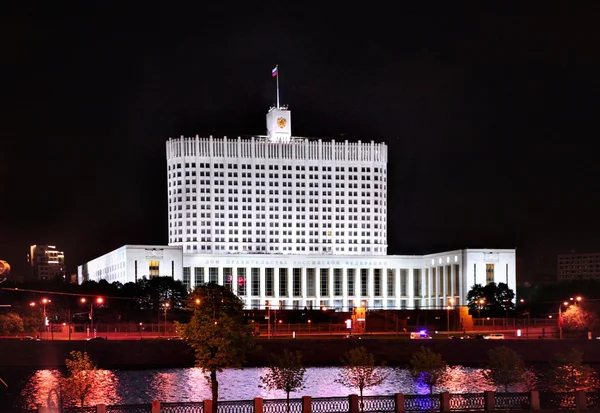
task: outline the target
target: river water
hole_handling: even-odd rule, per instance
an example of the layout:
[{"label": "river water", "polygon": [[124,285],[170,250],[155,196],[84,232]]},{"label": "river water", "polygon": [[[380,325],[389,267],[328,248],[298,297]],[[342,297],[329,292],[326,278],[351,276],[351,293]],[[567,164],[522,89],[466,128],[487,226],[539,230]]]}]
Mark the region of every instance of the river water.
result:
[{"label": "river water", "polygon": [[[103,370],[99,382],[86,404],[144,404],[156,400],[164,402],[196,402],[211,398],[210,388],[203,372],[198,368],[173,368],[171,369],[125,370]],[[59,370],[7,371],[0,371],[0,377],[9,385],[5,387],[0,381],[0,406],[18,407],[31,409],[38,405],[46,405],[49,393],[58,386]],[[270,391],[258,386],[262,383],[260,377],[267,372],[268,368],[246,368],[242,370],[228,369],[218,374],[220,400],[250,400],[256,397],[271,399],[285,398],[285,393],[280,391]],[[357,393],[357,389],[347,388],[336,382],[341,368],[337,367],[306,368],[304,389],[290,395],[291,399],[307,395],[315,397],[344,396]],[[460,366],[454,366],[449,369],[449,381],[436,391],[448,391],[452,393],[472,393],[497,389],[484,381],[480,369]],[[396,369],[385,367],[388,377],[381,385],[365,390],[364,395],[385,395],[397,393],[412,394],[428,394],[427,388],[414,380],[406,369]],[[510,389],[516,391],[527,391],[526,386]]]}]

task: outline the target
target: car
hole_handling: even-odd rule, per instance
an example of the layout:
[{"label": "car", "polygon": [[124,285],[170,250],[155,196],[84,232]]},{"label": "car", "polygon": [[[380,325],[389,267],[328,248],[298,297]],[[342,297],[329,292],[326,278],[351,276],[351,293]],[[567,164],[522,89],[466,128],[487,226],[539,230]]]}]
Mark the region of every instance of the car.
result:
[{"label": "car", "polygon": [[485,339],[484,335],[474,335],[473,338],[476,339]]},{"label": "car", "polygon": [[432,338],[426,331],[422,330],[418,332],[411,332],[410,335],[410,339],[432,339]]},{"label": "car", "polygon": [[41,339],[39,337],[35,337],[35,338],[31,336],[26,336],[21,339],[21,340],[28,341],[41,341]]},{"label": "car", "polygon": [[361,340],[361,338],[360,336],[352,335],[345,335],[344,334],[343,339],[354,340]]},{"label": "car", "polygon": [[505,339],[504,334],[498,333],[493,333],[491,334],[486,335],[482,338],[487,339],[497,340],[500,339]]},{"label": "car", "polygon": [[100,336],[95,337],[87,338],[87,341],[101,341],[105,340],[105,338]]}]

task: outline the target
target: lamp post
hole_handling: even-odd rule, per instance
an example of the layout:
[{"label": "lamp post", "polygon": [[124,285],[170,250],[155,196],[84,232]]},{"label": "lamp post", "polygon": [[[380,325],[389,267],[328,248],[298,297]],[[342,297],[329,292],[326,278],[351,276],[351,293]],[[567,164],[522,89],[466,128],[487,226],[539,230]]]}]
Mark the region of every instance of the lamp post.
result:
[{"label": "lamp post", "polygon": [[[96,337],[96,333],[94,329],[94,320],[93,313],[94,305],[94,301],[90,301],[90,312],[89,316],[90,320],[90,326],[91,334],[92,332],[94,338]],[[103,299],[102,297],[98,297],[95,301],[99,304],[103,303]],[[87,302],[87,298],[81,298],[81,302],[83,303]]]},{"label": "lamp post", "polygon": [[481,318],[481,308],[485,302],[485,299],[481,298],[483,299],[479,299],[478,304],[479,304],[478,309],[478,318]]},{"label": "lamp post", "polygon": [[447,307],[447,335],[449,339],[450,329],[450,310],[451,306],[449,304]]},{"label": "lamp post", "polygon": [[164,316],[164,334],[166,337],[167,321],[167,311],[170,306],[170,305],[168,302],[163,304]]},{"label": "lamp post", "polygon": [[269,302],[268,300],[264,303],[266,303],[267,309],[267,338],[270,339],[271,337],[271,332],[270,313],[270,309]]},{"label": "lamp post", "polygon": [[449,302],[448,306],[447,307],[447,333],[449,339],[450,329],[450,311],[452,308],[453,302],[454,302],[453,298],[449,298],[448,302]]},{"label": "lamp post", "polygon": [[48,333],[47,332],[47,318],[46,305],[52,302],[50,301],[52,300],[45,298],[44,297],[41,301],[43,305],[43,314],[44,332]]}]

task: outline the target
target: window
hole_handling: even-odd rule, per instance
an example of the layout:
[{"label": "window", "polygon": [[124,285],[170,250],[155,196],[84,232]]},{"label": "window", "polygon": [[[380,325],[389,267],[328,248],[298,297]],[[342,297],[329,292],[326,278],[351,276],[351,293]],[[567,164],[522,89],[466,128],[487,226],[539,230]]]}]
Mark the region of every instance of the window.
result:
[{"label": "window", "polygon": [[209,270],[209,283],[218,283],[218,268],[216,267],[210,267]]},{"label": "window", "polygon": [[494,264],[486,264],[486,284],[490,284],[490,283],[494,282]]},{"label": "window", "polygon": [[342,269],[338,268],[334,268],[334,295],[338,297],[342,296]]},{"label": "window", "polygon": [[312,268],[307,268],[306,270],[307,288],[307,296],[310,297],[315,297],[316,295],[316,269]]},{"label": "window", "polygon": [[360,286],[361,296],[363,297],[367,297],[368,295],[368,269],[361,269],[360,272]]},{"label": "window", "polygon": [[183,267],[183,283],[188,291],[191,289],[191,284],[190,280],[191,276],[191,271],[190,267]]},{"label": "window", "polygon": [[356,270],[354,269],[347,269],[347,294],[350,298],[351,297],[355,296],[355,282]]},{"label": "window", "polygon": [[255,296],[259,296],[260,294],[260,268],[251,268],[251,295]]},{"label": "window", "polygon": [[408,279],[408,269],[401,269],[400,272],[400,295],[404,297],[408,295],[407,289]]},{"label": "window", "polygon": [[459,265],[453,265],[454,280],[453,293],[454,296],[458,296],[459,295],[458,286],[460,285],[459,280],[460,275],[459,274]]},{"label": "window", "polygon": [[266,268],[265,271],[265,295],[268,297],[273,297],[274,295],[274,268]]},{"label": "window", "polygon": [[159,261],[157,260],[155,261],[150,261],[149,264],[149,277],[158,277],[159,275]]},{"label": "window", "polygon": [[421,297],[422,295],[422,286],[421,273],[421,269],[413,269],[413,284],[414,296],[417,297]]},{"label": "window", "polygon": [[[293,293],[294,297],[300,297],[301,295],[302,283],[302,269],[300,268],[294,268],[293,271]],[[299,308],[299,302],[298,300],[294,300],[294,308],[297,309],[297,304]]]},{"label": "window", "polygon": [[323,296],[329,296],[329,284],[328,282],[329,270],[325,268],[321,269],[320,270],[320,295]]},{"label": "window", "polygon": [[238,295],[241,296],[245,296],[246,294],[246,268],[237,268],[237,281]]},{"label": "window", "polygon": [[382,294],[382,290],[381,286],[382,282],[382,273],[381,269],[374,269],[374,296],[380,297]]},{"label": "window", "polygon": [[223,269],[223,283],[225,287],[231,290],[232,289],[233,277],[233,273],[232,268],[228,267],[224,268]]},{"label": "window", "polygon": [[[287,268],[280,268],[279,271],[279,296],[282,297],[287,297],[288,295],[288,272]],[[280,307],[283,308],[283,305]]]},{"label": "window", "polygon": [[391,297],[395,296],[395,276],[396,270],[394,269],[388,269],[387,272],[387,295]]}]

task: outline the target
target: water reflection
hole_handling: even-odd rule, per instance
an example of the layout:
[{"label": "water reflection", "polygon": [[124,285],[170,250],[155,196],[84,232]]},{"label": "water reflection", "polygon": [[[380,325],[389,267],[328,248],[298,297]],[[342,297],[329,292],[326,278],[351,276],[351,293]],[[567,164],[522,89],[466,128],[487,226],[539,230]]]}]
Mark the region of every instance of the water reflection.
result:
[{"label": "water reflection", "polygon": [[[203,372],[198,367],[154,370],[102,370],[98,384],[87,400],[87,405],[104,404],[109,405],[150,403],[153,399],[165,402],[183,402],[202,401],[211,398],[210,386]],[[258,397],[269,399],[285,398],[285,392],[260,388],[260,376],[266,374],[267,368],[247,368],[243,370],[225,370],[219,374],[219,395],[221,400],[248,400]],[[335,382],[339,371],[338,367],[306,368],[305,390],[289,395],[295,399],[307,394],[316,397],[339,396],[358,393],[358,389],[349,389]],[[60,372],[56,370],[39,370],[31,374],[21,392],[20,402],[17,407],[33,408],[38,405],[46,405],[50,391],[58,387]],[[448,391],[452,393],[473,393],[497,389],[493,386],[487,384],[479,368],[453,366],[448,369],[449,380],[442,386],[434,388],[434,392]],[[429,394],[429,389],[413,379],[408,370],[402,369],[385,368],[388,378],[381,385],[364,390],[364,395],[384,395],[397,393],[412,394]],[[528,385],[509,387],[509,391],[527,391]]]},{"label": "water reflection", "polygon": [[[20,406],[15,406],[32,409],[39,405],[46,406],[52,403],[57,404],[57,395],[60,390],[60,379],[62,376],[61,372],[57,370],[38,370],[31,375],[21,392],[21,399]],[[119,378],[115,371],[107,370],[101,370],[97,372],[97,378],[95,382],[90,394],[85,398],[85,405],[91,405],[102,404],[111,405],[124,403],[122,398],[118,396],[119,382]],[[64,400],[65,405],[78,405],[78,400]]]}]

